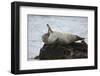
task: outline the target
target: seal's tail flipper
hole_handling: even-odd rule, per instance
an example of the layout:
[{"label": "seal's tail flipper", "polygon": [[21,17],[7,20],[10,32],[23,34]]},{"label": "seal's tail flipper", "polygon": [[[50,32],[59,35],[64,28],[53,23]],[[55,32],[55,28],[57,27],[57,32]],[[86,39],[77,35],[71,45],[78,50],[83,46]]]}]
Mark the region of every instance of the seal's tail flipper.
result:
[{"label": "seal's tail flipper", "polygon": [[48,23],[47,25],[48,29],[48,33],[53,33],[53,31],[49,25]]}]

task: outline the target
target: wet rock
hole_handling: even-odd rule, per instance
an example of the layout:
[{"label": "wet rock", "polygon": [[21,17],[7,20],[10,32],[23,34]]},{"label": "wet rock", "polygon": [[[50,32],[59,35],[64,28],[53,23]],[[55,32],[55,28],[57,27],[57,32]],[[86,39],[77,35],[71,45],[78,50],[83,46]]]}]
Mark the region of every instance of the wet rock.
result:
[{"label": "wet rock", "polygon": [[88,46],[85,41],[83,41],[79,43],[72,43],[67,45],[65,44],[60,44],[56,43],[52,44],[44,44],[42,48],[41,47],[40,52],[39,56],[35,57],[35,59],[43,60],[47,60],[60,59],[72,59],[87,58],[88,56]]}]

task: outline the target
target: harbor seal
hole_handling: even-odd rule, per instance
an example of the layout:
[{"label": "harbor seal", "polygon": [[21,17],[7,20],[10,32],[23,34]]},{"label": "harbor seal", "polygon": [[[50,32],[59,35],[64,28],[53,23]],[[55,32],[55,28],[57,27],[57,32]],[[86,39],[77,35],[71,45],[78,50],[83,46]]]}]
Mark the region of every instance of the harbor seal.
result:
[{"label": "harbor seal", "polygon": [[57,41],[58,43],[63,44],[69,44],[79,40],[83,40],[85,38],[79,37],[79,36],[68,33],[59,32],[57,31],[53,31],[49,25],[50,24],[47,24],[48,30],[48,32],[42,35],[42,41],[46,44],[52,44]]}]

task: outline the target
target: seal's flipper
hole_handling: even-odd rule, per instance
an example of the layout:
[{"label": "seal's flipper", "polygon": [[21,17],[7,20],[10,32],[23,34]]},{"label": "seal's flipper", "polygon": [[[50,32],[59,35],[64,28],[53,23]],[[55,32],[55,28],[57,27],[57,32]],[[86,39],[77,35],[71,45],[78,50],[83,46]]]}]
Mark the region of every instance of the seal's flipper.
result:
[{"label": "seal's flipper", "polygon": [[48,33],[53,33],[53,31],[49,25],[48,23],[47,25],[48,29]]}]

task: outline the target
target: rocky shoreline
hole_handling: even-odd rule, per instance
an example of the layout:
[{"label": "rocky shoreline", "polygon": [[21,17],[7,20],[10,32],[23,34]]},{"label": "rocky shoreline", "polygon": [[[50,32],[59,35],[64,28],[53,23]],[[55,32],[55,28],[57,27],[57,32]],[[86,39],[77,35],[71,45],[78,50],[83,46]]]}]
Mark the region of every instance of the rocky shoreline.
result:
[{"label": "rocky shoreline", "polygon": [[39,56],[37,56],[33,59],[45,60],[49,60],[62,59],[75,59],[84,58],[88,58],[88,45],[87,44],[84,40],[79,43],[74,43],[76,42],[69,44],[65,45],[67,44],[62,44],[62,45],[58,43],[50,44],[44,44],[42,48],[40,50]]}]

